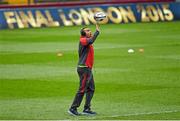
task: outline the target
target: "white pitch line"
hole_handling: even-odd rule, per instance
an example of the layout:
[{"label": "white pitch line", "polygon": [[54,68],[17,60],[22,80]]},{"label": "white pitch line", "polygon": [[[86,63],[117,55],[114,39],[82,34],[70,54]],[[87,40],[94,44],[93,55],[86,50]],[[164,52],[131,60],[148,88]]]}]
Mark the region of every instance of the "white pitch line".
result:
[{"label": "white pitch line", "polygon": [[170,111],[166,111],[154,112],[140,113],[127,114],[123,115],[118,115],[106,116],[101,116],[103,117],[107,117],[105,118],[112,117],[113,118],[118,117],[122,117],[133,116],[146,115],[159,114],[167,113],[171,113],[180,112],[180,110],[172,110]]},{"label": "white pitch line", "polygon": [[171,113],[180,112],[179,110],[176,110],[172,111],[166,111],[154,112],[140,113],[129,114],[121,115],[115,115],[109,117],[114,117],[127,116],[132,116],[145,115],[159,114],[166,113]]}]

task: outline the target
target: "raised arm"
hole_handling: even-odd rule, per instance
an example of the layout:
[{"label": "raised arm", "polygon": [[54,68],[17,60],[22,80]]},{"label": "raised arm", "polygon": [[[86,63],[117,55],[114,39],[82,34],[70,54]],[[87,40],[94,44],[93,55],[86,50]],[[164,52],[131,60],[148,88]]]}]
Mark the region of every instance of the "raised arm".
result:
[{"label": "raised arm", "polygon": [[93,44],[95,41],[100,32],[99,26],[97,22],[95,25],[96,27],[96,31],[93,35],[92,37],[87,40],[88,42],[88,44]]}]

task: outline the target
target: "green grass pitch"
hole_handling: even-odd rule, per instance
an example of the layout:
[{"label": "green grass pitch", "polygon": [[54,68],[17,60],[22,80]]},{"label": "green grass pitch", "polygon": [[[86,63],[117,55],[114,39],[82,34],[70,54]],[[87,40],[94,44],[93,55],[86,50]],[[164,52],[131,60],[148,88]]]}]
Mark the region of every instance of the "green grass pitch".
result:
[{"label": "green grass pitch", "polygon": [[[78,57],[77,53],[79,37],[79,31],[82,26],[38,29],[4,30],[0,30],[0,119],[108,119],[166,119],[180,119],[180,22],[166,22],[162,23],[147,23],[112,25],[114,24],[105,25],[101,25],[101,33],[94,44],[95,52],[95,68],[93,71],[95,79],[96,89],[91,108],[99,114],[96,116],[84,116],[74,117],[67,114],[67,110],[71,104],[79,84],[79,80],[76,72],[76,68]],[[136,51],[130,54],[126,51],[131,48]],[[84,100],[79,110],[80,113],[83,108]],[[143,54],[137,50],[144,48]],[[94,31],[95,27],[91,25],[90,28]],[[57,56],[57,53],[62,53],[62,56]]]}]

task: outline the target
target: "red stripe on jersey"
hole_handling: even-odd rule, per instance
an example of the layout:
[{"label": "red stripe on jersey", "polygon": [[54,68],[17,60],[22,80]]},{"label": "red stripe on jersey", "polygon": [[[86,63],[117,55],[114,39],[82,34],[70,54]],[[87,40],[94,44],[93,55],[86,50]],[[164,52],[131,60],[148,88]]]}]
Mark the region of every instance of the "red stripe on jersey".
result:
[{"label": "red stripe on jersey", "polygon": [[87,65],[85,66],[89,66],[87,67],[92,68],[94,63],[94,50],[93,45],[89,45],[89,50],[85,64]]}]

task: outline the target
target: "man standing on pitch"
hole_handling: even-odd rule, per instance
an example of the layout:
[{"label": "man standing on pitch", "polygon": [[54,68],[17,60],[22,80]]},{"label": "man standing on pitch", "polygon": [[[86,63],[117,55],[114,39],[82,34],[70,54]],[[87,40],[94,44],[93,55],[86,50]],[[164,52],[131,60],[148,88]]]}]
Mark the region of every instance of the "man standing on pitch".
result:
[{"label": "man standing on pitch", "polygon": [[90,106],[91,100],[93,96],[95,89],[93,76],[92,71],[92,69],[94,61],[94,53],[93,44],[99,34],[99,26],[96,22],[96,31],[93,36],[91,30],[87,27],[82,28],[80,31],[81,35],[79,43],[79,48],[78,52],[79,54],[79,58],[77,70],[79,77],[80,81],[80,85],[76,95],[72,104],[69,110],[68,111],[69,114],[74,115],[80,115],[77,110],[77,109],[80,105],[82,101],[84,94],[86,94],[84,109],[82,114],[88,114],[92,115],[97,113],[92,111],[91,112]]}]

